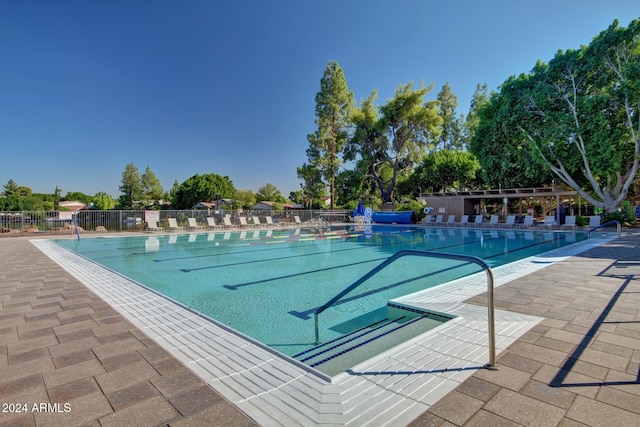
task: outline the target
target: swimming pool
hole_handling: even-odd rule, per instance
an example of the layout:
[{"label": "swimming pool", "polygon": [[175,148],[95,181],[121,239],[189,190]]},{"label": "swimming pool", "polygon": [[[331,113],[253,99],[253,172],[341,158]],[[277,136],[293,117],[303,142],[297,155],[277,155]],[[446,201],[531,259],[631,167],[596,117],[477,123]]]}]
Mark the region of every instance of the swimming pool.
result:
[{"label": "swimming pool", "polygon": [[[309,314],[396,252],[405,248],[480,256],[493,267],[561,247],[587,238],[585,233],[561,233],[530,231],[510,231],[373,226],[371,230],[351,227],[333,228],[329,231],[310,229],[288,230],[266,230],[139,236],[55,241],[61,245],[210,317],[289,356],[298,356],[315,347],[314,326]],[[323,344],[350,334],[372,325],[377,325],[389,316],[389,300],[477,272],[479,267],[461,262],[404,257],[388,267],[322,314],[320,324]],[[445,322],[447,317],[431,316],[418,328],[410,326],[417,333]],[[411,325],[416,316],[403,316],[399,324]]]}]

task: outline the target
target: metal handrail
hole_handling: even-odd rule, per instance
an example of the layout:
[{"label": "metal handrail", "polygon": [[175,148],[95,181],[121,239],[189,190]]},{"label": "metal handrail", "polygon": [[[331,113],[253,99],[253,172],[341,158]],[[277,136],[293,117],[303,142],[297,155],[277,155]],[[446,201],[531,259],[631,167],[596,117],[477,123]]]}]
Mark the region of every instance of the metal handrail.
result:
[{"label": "metal handrail", "polygon": [[472,262],[479,265],[486,272],[487,278],[488,320],[489,348],[489,363],[483,366],[488,369],[497,369],[496,364],[495,325],[494,315],[493,274],[489,266],[485,261],[478,257],[467,255],[427,251],[411,250],[401,250],[394,254],[342,291],[319,308],[314,313],[314,321],[316,345],[320,344],[319,336],[318,315],[323,312],[370,278],[389,265],[398,259],[405,256],[418,256]]},{"label": "metal handrail", "polygon": [[617,236],[620,237],[621,235],[621,222],[617,220],[613,220],[603,224],[595,227],[589,230],[588,229],[588,234],[589,238],[591,237],[591,233],[596,230],[600,228],[603,228],[612,224],[617,224]]}]

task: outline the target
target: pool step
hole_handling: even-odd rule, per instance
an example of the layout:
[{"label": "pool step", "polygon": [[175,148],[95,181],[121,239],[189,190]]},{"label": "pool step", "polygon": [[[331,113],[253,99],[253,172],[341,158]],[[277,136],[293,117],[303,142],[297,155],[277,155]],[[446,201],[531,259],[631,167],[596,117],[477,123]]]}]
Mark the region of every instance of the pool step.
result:
[{"label": "pool step", "polygon": [[435,323],[442,323],[427,315],[412,315],[402,315],[382,320],[338,338],[312,348],[293,357],[311,367],[329,375],[335,375],[420,334],[432,328]]}]

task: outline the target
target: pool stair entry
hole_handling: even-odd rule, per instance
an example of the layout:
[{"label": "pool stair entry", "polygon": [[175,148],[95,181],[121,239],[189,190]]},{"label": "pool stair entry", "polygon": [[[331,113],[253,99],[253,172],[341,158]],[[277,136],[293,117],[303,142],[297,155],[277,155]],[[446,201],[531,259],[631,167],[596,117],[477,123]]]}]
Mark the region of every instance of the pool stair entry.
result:
[{"label": "pool stair entry", "polygon": [[351,326],[356,327],[338,338],[317,345],[292,357],[297,360],[312,368],[331,376],[336,375],[365,361],[436,327],[453,318],[442,315],[401,306],[390,303],[386,307],[386,316],[379,310],[370,313],[369,319],[371,323],[359,328],[356,321],[349,325],[339,325],[336,329],[343,329]]}]

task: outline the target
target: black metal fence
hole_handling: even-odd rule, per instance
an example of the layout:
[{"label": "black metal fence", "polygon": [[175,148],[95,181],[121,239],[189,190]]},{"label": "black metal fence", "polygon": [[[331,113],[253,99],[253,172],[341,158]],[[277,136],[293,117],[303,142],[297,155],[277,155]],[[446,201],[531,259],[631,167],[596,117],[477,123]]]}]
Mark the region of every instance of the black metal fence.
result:
[{"label": "black metal fence", "polygon": [[229,216],[232,223],[239,224],[239,217],[244,217],[253,225],[253,217],[257,217],[261,224],[266,224],[266,217],[270,217],[276,225],[289,226],[296,223],[296,216],[302,223],[323,222],[349,222],[352,211],[332,211],[316,210],[203,210],[82,210],[73,212],[41,211],[0,212],[0,237],[39,235],[46,234],[58,235],[82,233],[127,232],[135,232],[144,231],[147,227],[147,221],[152,220],[157,222],[158,227],[168,228],[168,218],[175,218],[179,226],[188,227],[188,219],[193,217],[198,225],[207,226],[207,217],[213,217],[217,224],[223,224],[223,216]]}]

